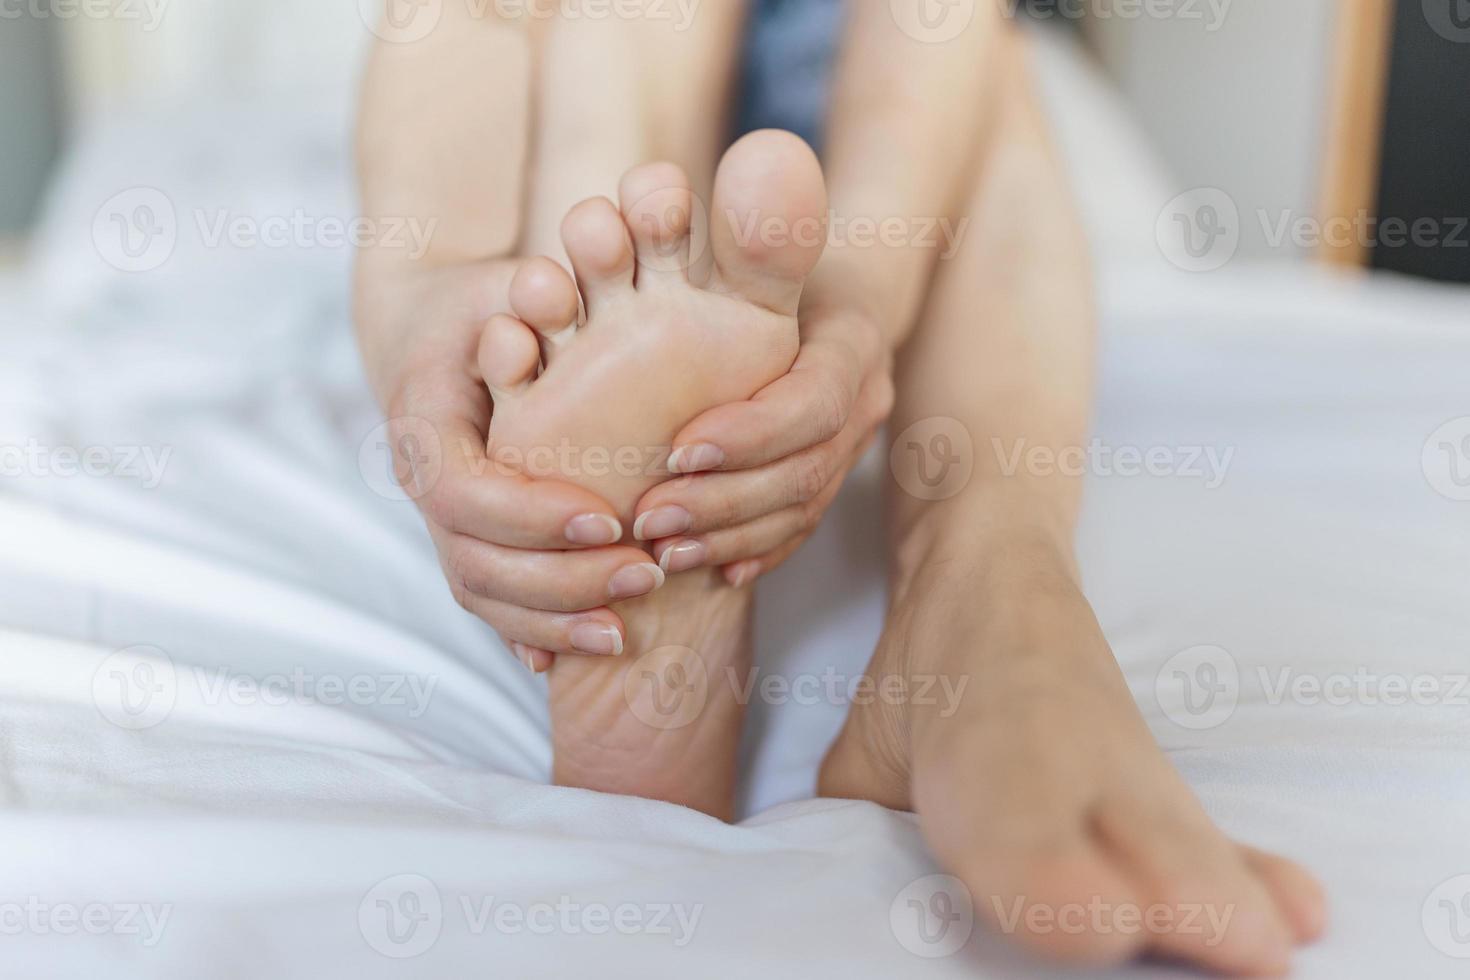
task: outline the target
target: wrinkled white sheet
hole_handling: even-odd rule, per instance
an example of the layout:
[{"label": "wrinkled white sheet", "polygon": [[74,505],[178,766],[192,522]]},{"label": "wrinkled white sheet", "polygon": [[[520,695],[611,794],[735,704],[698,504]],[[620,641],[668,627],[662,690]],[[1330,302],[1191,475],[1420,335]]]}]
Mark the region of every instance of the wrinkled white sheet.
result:
[{"label": "wrinkled white sheet", "polygon": [[[1,502],[0,657],[1,930],[15,975],[218,976],[641,975],[1046,976],[977,932],[966,952],[932,960],[913,955],[890,925],[890,909],[904,887],[933,871],[909,818],[863,804],[808,801],[814,766],[843,713],[836,703],[757,704],[747,743],[747,820],[730,827],[676,807],[542,786],[549,758],[539,687],[448,596],[411,506],[377,496],[359,470],[357,448],[376,420],[353,375],[342,309],[317,287],[296,292],[298,307],[328,311],[320,323],[260,340],[201,319],[170,325],[118,322],[105,330],[33,320],[7,328],[5,438],[57,445],[153,448],[171,453],[156,490],[148,478],[10,478]],[[1466,672],[1468,505],[1437,494],[1420,461],[1428,434],[1467,407],[1464,295],[1451,290],[1234,273],[1115,289],[1108,310],[1098,437],[1108,447],[1193,447],[1233,453],[1219,485],[1203,475],[1093,478],[1082,542],[1087,585],[1153,729],[1218,820],[1237,837],[1300,856],[1324,877],[1335,904],[1332,936],[1300,957],[1300,977],[1459,976],[1440,884],[1470,871],[1470,719],[1463,690],[1434,704],[1271,702],[1283,668],[1315,678],[1398,675],[1451,683]],[[869,467],[809,548],[761,590],[761,669],[785,678],[859,671],[880,624],[881,582],[871,518],[878,473]],[[1219,727],[1196,731],[1156,681],[1171,656],[1202,644],[1225,648],[1239,672],[1239,705]],[[572,908],[547,934],[486,916],[486,902]],[[247,681],[301,668],[317,698],[281,703]],[[91,903],[115,929],[66,935],[63,908]],[[165,699],[122,714],[116,670]],[[150,676],[119,651],[144,644],[168,653]],[[312,685],[324,677],[367,678],[364,699]],[[620,906],[634,937],[589,932]],[[249,290],[195,297],[198,309],[237,307]],[[35,905],[51,932],[6,925]]]}]

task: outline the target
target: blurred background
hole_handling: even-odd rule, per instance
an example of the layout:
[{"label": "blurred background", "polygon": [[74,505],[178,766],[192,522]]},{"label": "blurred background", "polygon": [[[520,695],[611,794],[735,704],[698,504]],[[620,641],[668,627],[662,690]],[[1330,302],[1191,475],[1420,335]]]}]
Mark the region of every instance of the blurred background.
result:
[{"label": "blurred background", "polygon": [[[1335,250],[1293,227],[1301,219],[1373,215],[1451,222],[1470,208],[1470,6],[1463,0],[978,0],[998,3],[1074,39],[1106,77],[1147,143],[1136,169],[1159,168],[1130,178],[1166,181],[1175,193],[1205,188],[1223,190],[1241,217],[1231,257],[1289,264],[1337,250],[1345,264],[1371,264],[1441,279],[1470,281],[1470,246],[1402,244],[1387,249],[1371,234],[1355,232],[1350,245]],[[173,131],[216,122],[251,108],[280,114],[283,129],[309,117],[332,137],[343,134],[360,57],[382,12],[382,0],[219,0],[208,4],[178,0],[28,0],[6,4],[0,16],[0,198],[0,256],[13,267],[36,231],[63,161],[110,121],[171,117]],[[134,141],[108,145],[131,156],[176,154],[186,147],[162,145],[137,121]],[[1098,118],[1092,104],[1085,125],[1119,127],[1121,121]],[[932,0],[951,12],[977,0]],[[423,9],[443,0],[390,0]],[[1437,237],[1455,239],[1447,226]]]}]

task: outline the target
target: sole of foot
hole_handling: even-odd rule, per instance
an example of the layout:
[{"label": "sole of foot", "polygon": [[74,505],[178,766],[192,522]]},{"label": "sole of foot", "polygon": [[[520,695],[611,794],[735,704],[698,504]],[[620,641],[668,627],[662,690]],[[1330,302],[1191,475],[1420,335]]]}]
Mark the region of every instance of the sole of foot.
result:
[{"label": "sole of foot", "polygon": [[[826,197],[819,164],[807,144],[789,133],[761,130],[735,143],[721,161],[708,214],[695,202],[687,175],[669,163],[637,167],[622,178],[619,205],[600,197],[576,205],[563,221],[562,237],[575,277],[548,258],[524,262],[511,285],[511,314],[493,317],[484,331],[478,360],[495,405],[488,448],[493,464],[536,476],[571,480],[601,494],[621,513],[626,540],[631,540],[632,508],[649,488],[671,477],[671,440],[684,425],[709,408],[747,399],[790,369],[800,344],[796,315],[803,284],[823,252]],[[609,583],[609,597],[625,628],[610,640],[621,657],[559,657],[549,675],[557,783],[662,799],[728,817],[733,806],[734,768],[742,712],[727,677],[747,662],[746,623],[749,591],[730,589],[713,569],[668,576],[653,561]],[[704,217],[714,270],[705,284],[690,281],[695,224]],[[682,473],[710,459],[672,461]]]}]

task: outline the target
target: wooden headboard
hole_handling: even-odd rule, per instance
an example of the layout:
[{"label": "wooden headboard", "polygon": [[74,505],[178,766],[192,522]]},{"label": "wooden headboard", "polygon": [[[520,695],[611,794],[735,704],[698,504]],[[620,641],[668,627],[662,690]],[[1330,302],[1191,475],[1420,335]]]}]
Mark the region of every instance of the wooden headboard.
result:
[{"label": "wooden headboard", "polygon": [[1332,264],[1390,270],[1441,280],[1470,283],[1470,71],[1470,4],[1459,0],[1341,0],[1337,60],[1321,208],[1323,218],[1359,219],[1351,241],[1324,244],[1320,256]]}]

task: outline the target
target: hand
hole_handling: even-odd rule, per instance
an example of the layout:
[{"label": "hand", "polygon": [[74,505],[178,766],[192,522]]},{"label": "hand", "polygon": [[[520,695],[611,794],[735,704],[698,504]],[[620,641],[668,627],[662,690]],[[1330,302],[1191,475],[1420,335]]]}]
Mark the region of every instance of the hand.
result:
[{"label": "hand", "polygon": [[649,561],[643,550],[615,544],[624,534],[613,508],[599,496],[567,482],[536,480],[500,471],[486,456],[486,439],[493,405],[478,371],[476,353],[485,319],[506,307],[515,262],[494,262],[437,269],[361,270],[357,291],[359,339],[367,372],[390,419],[390,445],[402,447],[410,436],[414,452],[395,456],[395,474],[424,515],[452,593],[459,604],[495,628],[527,667],[538,672],[548,669],[555,653],[610,655],[622,651],[624,623],[606,604],[620,598],[613,581],[619,569]]},{"label": "hand", "polygon": [[671,468],[690,477],[670,480],[647,492],[635,509],[634,537],[653,542],[653,554],[669,573],[715,564],[732,585],[740,586],[775,568],[793,554],[816,528],[853,466],[859,461],[892,408],[893,388],[888,345],[871,319],[854,311],[824,305],[802,313],[802,347],[792,370],[747,401],[719,407],[696,418],[674,438]]}]

